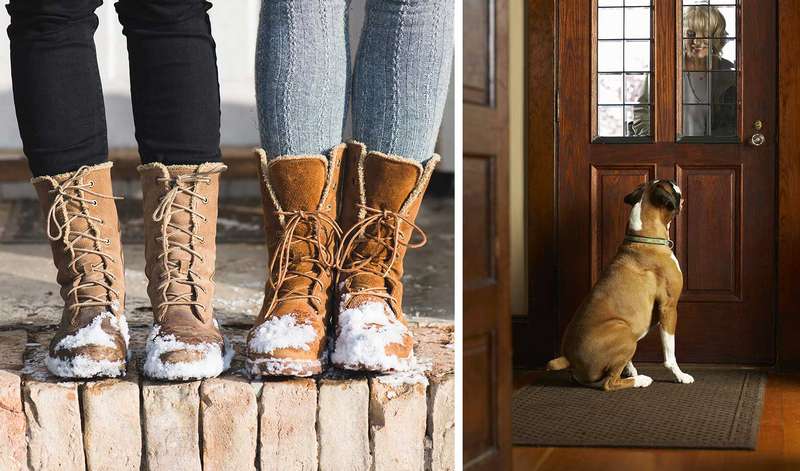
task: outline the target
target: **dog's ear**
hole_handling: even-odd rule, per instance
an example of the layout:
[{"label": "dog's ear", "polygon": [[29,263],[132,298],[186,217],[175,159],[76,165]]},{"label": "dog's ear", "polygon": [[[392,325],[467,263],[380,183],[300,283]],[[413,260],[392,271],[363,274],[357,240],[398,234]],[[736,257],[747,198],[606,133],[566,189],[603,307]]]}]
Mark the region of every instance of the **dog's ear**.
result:
[{"label": "dog's ear", "polygon": [[660,207],[664,207],[673,212],[678,206],[678,202],[673,194],[665,189],[660,185],[656,185],[656,187],[652,193],[651,200],[655,205]]},{"label": "dog's ear", "polygon": [[625,195],[624,202],[627,204],[633,206],[637,203],[641,201],[643,192],[645,188],[645,184],[643,183],[638,186],[635,190],[626,196]]}]

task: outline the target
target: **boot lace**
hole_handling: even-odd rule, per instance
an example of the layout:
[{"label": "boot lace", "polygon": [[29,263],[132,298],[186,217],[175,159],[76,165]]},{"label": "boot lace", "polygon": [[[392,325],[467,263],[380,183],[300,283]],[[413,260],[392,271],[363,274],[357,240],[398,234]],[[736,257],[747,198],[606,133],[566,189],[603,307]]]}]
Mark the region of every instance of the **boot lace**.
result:
[{"label": "boot lace", "polygon": [[[385,209],[375,209],[359,203],[358,208],[365,211],[365,217],[359,221],[345,234],[337,256],[338,274],[345,277],[340,286],[340,291],[348,291],[357,274],[369,273],[384,278],[383,286],[358,289],[358,294],[367,294],[385,299],[396,313],[401,312],[400,304],[387,287],[393,292],[397,281],[389,276],[393,267],[397,260],[400,247],[417,248],[424,246],[427,242],[427,237],[424,231],[411,220],[397,212]],[[399,228],[402,221],[410,227],[410,231],[407,235]],[[412,237],[416,231],[421,237],[419,241],[412,242]]]},{"label": "boot lace", "polygon": [[[162,250],[157,259],[161,261],[163,267],[158,288],[162,298],[157,315],[161,318],[170,306],[184,305],[195,306],[201,311],[205,311],[205,306],[196,299],[196,290],[207,292],[196,280],[200,275],[188,265],[186,273],[181,273],[182,261],[177,259],[170,259],[173,252],[183,251],[196,258],[203,264],[205,258],[193,248],[195,239],[202,243],[205,239],[191,229],[172,222],[173,215],[181,211],[188,213],[192,219],[197,218],[206,223],[208,219],[193,208],[192,202],[196,197],[204,204],[208,204],[208,198],[195,191],[197,183],[211,184],[211,175],[222,172],[217,170],[170,177],[161,177],[156,180],[161,183],[168,182],[171,188],[160,200],[152,215],[152,221],[161,223],[161,235],[155,238],[161,245]],[[178,294],[169,299],[168,291],[173,283],[190,287],[188,292]],[[176,202],[179,195],[187,195],[191,198],[188,206]],[[180,243],[172,238],[180,234],[184,234],[189,237],[188,243]],[[201,320],[200,315],[194,314]]]},{"label": "boot lace", "polygon": [[[270,276],[268,282],[272,292],[272,298],[265,315],[267,319],[279,303],[290,300],[308,299],[320,313],[324,309],[322,298],[315,294],[316,288],[325,289],[317,274],[336,267],[335,251],[342,232],[335,219],[320,211],[277,211],[276,215],[285,217],[284,230],[271,261],[269,270]],[[299,257],[293,256],[293,245],[307,243],[313,248],[312,254]],[[312,287],[295,286],[287,289],[285,285],[288,280],[302,278],[310,280]],[[296,269],[297,265],[304,262],[311,263],[310,269],[303,271]],[[310,228],[310,235],[303,235],[297,231],[301,227]]]},{"label": "boot lace", "polygon": [[[91,189],[95,181],[83,182],[83,177],[90,172],[90,167],[84,166],[76,171],[74,175],[50,190],[49,194],[54,195],[48,214],[46,228],[48,238],[53,241],[61,241],[64,245],[64,251],[68,256],[69,263],[68,267],[72,275],[72,288],[67,292],[67,297],[74,296],[75,302],[68,307],[75,316],[83,306],[111,306],[114,302],[111,298],[112,293],[117,300],[120,293],[110,285],[117,277],[107,269],[109,263],[116,263],[115,257],[102,251],[100,244],[111,245],[111,240],[98,237],[99,232],[94,224],[105,224],[101,218],[90,215],[85,205],[98,206],[97,198],[118,200],[123,198],[99,193]],[[78,231],[72,228],[74,222],[80,219],[87,220],[88,230]],[[100,263],[78,264],[79,261],[94,254],[100,258]],[[92,287],[99,287],[106,291],[104,295],[88,295],[84,290]],[[79,212],[70,210],[70,203],[76,203],[80,208]],[[91,247],[80,247],[80,241],[91,241]],[[90,277],[89,273],[101,273],[102,277]],[[63,221],[59,221],[59,215],[63,215]]]}]

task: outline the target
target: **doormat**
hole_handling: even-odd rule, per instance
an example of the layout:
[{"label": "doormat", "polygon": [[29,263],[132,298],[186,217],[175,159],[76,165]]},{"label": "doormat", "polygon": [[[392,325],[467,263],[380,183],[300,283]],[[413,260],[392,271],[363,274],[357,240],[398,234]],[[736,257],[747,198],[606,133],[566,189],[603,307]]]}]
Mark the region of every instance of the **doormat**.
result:
[{"label": "doormat", "polygon": [[549,372],[534,383],[515,391],[512,402],[513,444],[532,446],[726,449],[752,449],[756,447],[766,381],[766,373],[749,370],[699,369],[687,372],[695,378],[694,384],[673,383],[671,373],[662,367],[647,367],[638,371],[655,379],[651,386],[610,392],[580,386],[572,380],[568,371]]}]

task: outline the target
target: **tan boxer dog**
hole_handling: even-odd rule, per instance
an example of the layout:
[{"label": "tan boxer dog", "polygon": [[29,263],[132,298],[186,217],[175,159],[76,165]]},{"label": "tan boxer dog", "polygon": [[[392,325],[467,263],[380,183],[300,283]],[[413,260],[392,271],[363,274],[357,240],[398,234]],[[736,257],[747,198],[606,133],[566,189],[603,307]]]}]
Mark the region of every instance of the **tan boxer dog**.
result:
[{"label": "tan boxer dog", "polygon": [[653,382],[650,377],[638,374],[632,362],[638,341],[644,337],[655,324],[659,324],[664,355],[664,364],[679,383],[692,383],[695,379],[680,370],[675,358],[675,335],[678,301],[682,290],[683,280],[679,264],[672,250],[672,243],[669,239],[669,225],[682,207],[681,191],[673,181],[657,180],[641,185],[623,199],[632,206],[625,240],[610,264],[567,326],[562,343],[562,356],[550,361],[547,366],[550,371],[571,367],[573,378],[581,384],[610,391],[634,387],[647,387]]}]

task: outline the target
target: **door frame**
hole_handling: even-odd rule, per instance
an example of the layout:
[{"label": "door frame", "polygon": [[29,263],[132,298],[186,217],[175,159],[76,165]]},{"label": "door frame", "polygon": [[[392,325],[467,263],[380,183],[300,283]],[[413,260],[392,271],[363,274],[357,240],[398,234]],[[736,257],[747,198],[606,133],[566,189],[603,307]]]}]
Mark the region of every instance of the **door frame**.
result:
[{"label": "door frame", "polygon": [[[558,7],[561,0],[529,0],[526,15],[526,141],[527,179],[526,183],[529,307],[527,315],[514,318],[514,364],[521,368],[541,368],[556,352],[558,341],[557,292],[557,206],[558,202],[557,89]],[[777,43],[778,47],[777,72],[777,188],[775,198],[777,204],[776,253],[777,258],[775,331],[776,367],[781,370],[800,370],[800,345],[791,333],[800,331],[800,316],[794,294],[800,283],[800,146],[796,145],[800,137],[800,69],[790,61],[800,47],[800,40],[796,33],[800,28],[800,14],[792,0],[772,0],[777,2]]]}]

